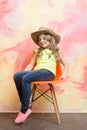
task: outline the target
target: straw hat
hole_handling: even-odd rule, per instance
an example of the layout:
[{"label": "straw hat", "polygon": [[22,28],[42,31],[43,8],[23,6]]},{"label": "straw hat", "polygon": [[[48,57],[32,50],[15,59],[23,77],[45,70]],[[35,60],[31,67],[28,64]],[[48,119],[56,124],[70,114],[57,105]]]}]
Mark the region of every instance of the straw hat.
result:
[{"label": "straw hat", "polygon": [[44,27],[40,27],[38,31],[31,33],[31,36],[34,42],[38,45],[38,39],[41,34],[49,34],[55,38],[56,43],[57,45],[60,41],[61,37],[52,30],[48,28]]}]

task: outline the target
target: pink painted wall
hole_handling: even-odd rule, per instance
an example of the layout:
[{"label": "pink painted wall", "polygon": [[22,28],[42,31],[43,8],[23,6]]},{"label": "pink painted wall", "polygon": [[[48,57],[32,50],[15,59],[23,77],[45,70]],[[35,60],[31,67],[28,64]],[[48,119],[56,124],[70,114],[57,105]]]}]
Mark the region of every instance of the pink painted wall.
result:
[{"label": "pink painted wall", "polygon": [[[61,113],[62,112],[87,112],[87,75],[87,59],[86,61],[87,53],[87,0],[74,0],[76,1],[70,0],[44,0],[43,2],[40,0],[0,0],[0,112],[14,111],[18,111],[20,106],[19,100],[15,86],[13,80],[13,74],[18,71],[24,70],[26,66],[27,66],[31,56],[32,52],[36,46],[33,42],[30,36],[31,31],[36,31],[39,27],[44,26],[52,28],[55,31],[60,34],[62,38],[59,46],[62,50],[68,64],[69,68],[67,76],[67,80],[63,83],[62,83],[55,85],[55,89]],[[49,104],[43,99],[42,100],[36,103],[33,109],[35,111],[43,111],[47,112],[48,111],[52,112],[54,111],[53,107]]]}]

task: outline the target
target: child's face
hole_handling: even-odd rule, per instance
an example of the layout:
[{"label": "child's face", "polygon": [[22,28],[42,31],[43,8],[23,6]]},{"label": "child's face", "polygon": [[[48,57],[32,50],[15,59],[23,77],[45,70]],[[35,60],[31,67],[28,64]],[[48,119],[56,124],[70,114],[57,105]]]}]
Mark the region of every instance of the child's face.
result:
[{"label": "child's face", "polygon": [[48,37],[46,36],[48,35],[43,34],[39,36],[39,46],[43,48],[48,48],[50,43],[50,41]]}]

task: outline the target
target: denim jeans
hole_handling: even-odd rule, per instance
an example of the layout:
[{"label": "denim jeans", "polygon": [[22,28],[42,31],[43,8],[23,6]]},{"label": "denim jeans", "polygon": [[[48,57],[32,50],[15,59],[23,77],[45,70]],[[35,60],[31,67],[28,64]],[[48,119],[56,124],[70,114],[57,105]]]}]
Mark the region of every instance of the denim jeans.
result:
[{"label": "denim jeans", "polygon": [[43,80],[41,81],[46,80],[53,80],[54,78],[54,74],[51,72],[45,69],[39,69],[41,70],[32,71],[28,71],[18,72],[14,74],[14,80],[18,93],[20,100],[22,104],[21,109],[21,111],[26,110],[29,108],[30,99],[31,91],[31,83],[32,81],[36,81],[41,80],[39,81]]}]

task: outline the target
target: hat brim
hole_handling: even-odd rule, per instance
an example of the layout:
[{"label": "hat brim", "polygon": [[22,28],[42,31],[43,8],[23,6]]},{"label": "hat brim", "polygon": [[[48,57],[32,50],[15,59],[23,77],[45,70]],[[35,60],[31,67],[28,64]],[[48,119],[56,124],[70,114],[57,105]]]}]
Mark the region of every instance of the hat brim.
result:
[{"label": "hat brim", "polygon": [[34,42],[35,42],[38,46],[39,42],[38,40],[40,35],[45,34],[49,34],[55,38],[56,44],[58,44],[59,43],[61,38],[59,34],[58,36],[55,32],[51,32],[48,30],[41,30],[31,33],[31,36]]}]

